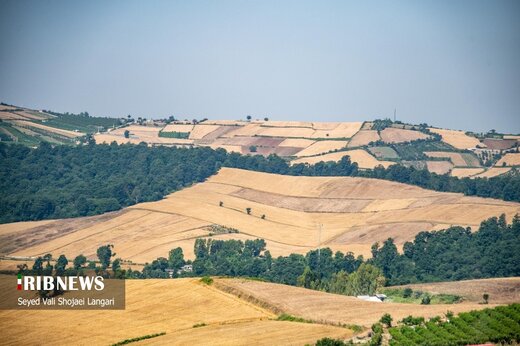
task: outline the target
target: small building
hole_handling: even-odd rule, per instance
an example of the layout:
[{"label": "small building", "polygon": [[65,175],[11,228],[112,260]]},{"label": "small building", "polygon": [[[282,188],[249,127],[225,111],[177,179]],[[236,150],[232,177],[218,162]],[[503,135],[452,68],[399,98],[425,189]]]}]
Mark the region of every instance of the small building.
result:
[{"label": "small building", "polygon": [[183,266],[179,269],[179,273],[188,272],[192,272],[193,270],[193,266],[191,264],[187,264]]},{"label": "small building", "polygon": [[362,295],[358,295],[357,298],[365,301],[374,302],[378,302],[380,303],[384,301],[382,300],[376,296]]}]

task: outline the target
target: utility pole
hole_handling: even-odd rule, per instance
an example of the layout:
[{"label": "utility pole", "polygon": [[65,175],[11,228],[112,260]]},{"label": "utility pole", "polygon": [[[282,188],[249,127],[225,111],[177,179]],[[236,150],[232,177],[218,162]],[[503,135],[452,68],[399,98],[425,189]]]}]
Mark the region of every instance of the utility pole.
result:
[{"label": "utility pole", "polygon": [[396,108],[394,108],[394,123],[396,120]]}]

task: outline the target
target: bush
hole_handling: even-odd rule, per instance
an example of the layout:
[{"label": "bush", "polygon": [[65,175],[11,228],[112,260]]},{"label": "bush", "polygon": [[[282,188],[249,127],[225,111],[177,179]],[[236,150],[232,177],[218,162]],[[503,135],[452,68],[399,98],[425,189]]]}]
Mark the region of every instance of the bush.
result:
[{"label": "bush", "polygon": [[429,305],[431,301],[431,299],[429,295],[425,295],[422,299],[421,302],[422,305]]},{"label": "bush", "polygon": [[210,285],[213,283],[213,278],[212,278],[208,276],[205,276],[201,278],[200,281],[205,284]]},{"label": "bush", "polygon": [[413,290],[410,288],[408,287],[403,290],[403,298],[408,298],[412,296]]},{"label": "bush", "polygon": [[391,327],[392,321],[393,320],[390,314],[386,313],[381,317],[380,322],[387,326],[389,328]]}]

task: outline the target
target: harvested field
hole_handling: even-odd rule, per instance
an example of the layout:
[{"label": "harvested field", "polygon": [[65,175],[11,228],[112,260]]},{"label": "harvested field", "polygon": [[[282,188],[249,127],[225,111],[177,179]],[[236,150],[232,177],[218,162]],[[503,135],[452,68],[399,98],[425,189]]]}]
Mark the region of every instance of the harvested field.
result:
[{"label": "harvested field", "polygon": [[273,137],[294,138],[311,138],[316,131],[311,128],[303,127],[259,127],[254,134],[257,135]]},{"label": "harvested field", "polygon": [[295,156],[301,157],[318,155],[341,149],[346,148],[348,141],[324,140],[322,141],[318,141],[314,143],[308,147],[298,152]]},{"label": "harvested field", "polygon": [[217,125],[232,126],[239,125],[241,126],[246,125],[251,123],[246,121],[240,120],[207,120],[202,123],[202,124],[207,125]]},{"label": "harvested field", "polygon": [[43,113],[31,111],[23,110],[25,111],[16,111],[15,113],[22,116],[27,119],[30,120],[44,120],[50,118],[51,116],[45,113]]},{"label": "harvested field", "polygon": [[312,137],[313,138],[352,138],[360,129],[363,124],[362,122],[343,122],[338,124],[334,129],[328,130],[316,130]]},{"label": "harvested field", "polygon": [[485,178],[489,178],[501,175],[506,173],[510,171],[511,169],[511,167],[491,167],[484,172],[473,177]]},{"label": "harvested field", "polygon": [[170,125],[166,125],[162,130],[164,132],[176,132],[187,133],[192,131],[194,127],[194,125],[190,124],[168,124]]},{"label": "harvested field", "polygon": [[[107,133],[97,134],[94,137],[97,143],[110,143],[115,140],[119,144],[129,143],[138,144],[141,142],[145,142],[149,144],[174,145],[192,145],[194,140],[186,139],[159,137],[159,133],[162,129],[158,127],[131,125],[126,127],[114,130]],[[130,133],[130,138],[124,138],[124,133],[127,129]],[[193,126],[191,125],[178,125],[181,126]]]},{"label": "harvested field", "polygon": [[232,126],[221,126],[204,136],[200,141],[201,142],[203,141],[204,144],[211,144],[212,141],[222,136],[223,138],[228,133],[234,131],[240,127]]},{"label": "harvested field", "polygon": [[390,147],[370,147],[369,150],[376,158],[381,159],[398,159],[399,157],[398,153],[392,148]]},{"label": "harvested field", "polygon": [[449,173],[453,167],[452,163],[448,161],[426,161],[426,164],[428,171],[433,172],[431,173],[444,174]]},{"label": "harvested field", "polygon": [[371,169],[381,164],[385,168],[395,163],[387,161],[379,161],[374,157],[364,150],[360,149],[355,149],[353,150],[343,151],[316,156],[310,157],[301,158],[291,161],[292,164],[305,163],[311,164],[315,164],[322,161],[326,162],[329,161],[333,161],[337,162],[341,160],[344,156],[350,156],[351,161],[358,163],[359,168],[367,168]]},{"label": "harvested field", "polygon": [[190,139],[201,139],[216,130],[221,126],[215,125],[201,125],[199,124],[194,126],[194,127],[190,132],[189,140]]},{"label": "harvested field", "polygon": [[371,142],[375,142],[381,139],[377,131],[373,130],[361,130],[354,135],[350,141],[348,145],[348,147],[355,147],[368,145]]},{"label": "harvested field", "polygon": [[266,121],[268,122],[263,122],[262,125],[264,127],[281,127],[286,128],[284,127],[309,128],[314,128],[312,122],[294,121]]},{"label": "harvested field", "polygon": [[231,324],[216,324],[197,329],[186,330],[154,339],[141,341],[139,345],[206,345],[209,341],[211,345],[242,345],[246,346],[253,345],[306,345],[313,344],[318,340],[324,337],[339,339],[346,339],[353,336],[353,332],[346,328],[316,324],[300,323],[281,321],[255,321],[253,322],[247,322]]},{"label": "harvested field", "polygon": [[43,125],[39,123],[36,123],[28,121],[16,120],[10,121],[10,122],[17,125],[21,127],[25,127],[34,128],[46,131],[47,132],[57,134],[65,137],[72,138],[73,138],[85,135],[81,132],[77,132],[60,129]]},{"label": "harvested field", "polygon": [[466,177],[470,177],[481,173],[486,169],[482,168],[453,168],[451,171],[450,175],[456,177],[462,178]]},{"label": "harvested field", "polygon": [[520,153],[507,153],[497,162],[495,166],[499,167],[506,166],[519,166],[520,164]]},{"label": "harvested field", "polygon": [[479,303],[482,302],[482,294],[487,293],[490,295],[489,302],[495,304],[508,304],[520,302],[520,277],[511,277],[509,278],[497,278],[487,279],[467,280],[451,282],[443,282],[394,286],[398,288],[410,287],[414,290],[419,290],[436,294],[449,294],[463,296],[467,301]]},{"label": "harvested field", "polygon": [[[138,263],[150,262],[159,256],[167,256],[169,249],[181,246],[187,258],[193,258],[194,239],[209,236],[208,225],[216,224],[238,229],[241,233],[221,235],[217,237],[241,239],[264,238],[273,256],[307,252],[318,245],[317,224],[322,224],[322,246],[329,246],[332,250],[351,251],[369,257],[372,244],[377,241],[382,242],[390,236],[394,237],[398,246],[413,239],[418,232],[457,225],[468,226],[476,229],[482,220],[505,213],[509,223],[515,213],[520,213],[520,204],[491,199],[468,197],[454,193],[441,193],[403,184],[375,179],[344,177],[307,177],[285,176],[226,168],[222,168],[217,175],[210,177],[207,181],[174,193],[160,201],[138,204],[116,213],[93,217],[86,221],[82,218],[58,220],[44,223],[0,224],[0,254],[27,257],[50,253],[56,257],[63,253],[70,259],[81,253],[92,259],[98,246],[108,243],[114,244],[118,257]],[[251,216],[246,213],[245,208],[251,208]]]},{"label": "harvested field", "polygon": [[3,120],[27,120],[26,118],[18,114],[9,112],[1,111],[0,112],[0,119]]},{"label": "harvested field", "polygon": [[[0,322],[2,333],[2,345],[40,345],[44,339],[46,344],[59,345],[103,345],[111,344],[127,339],[155,333],[166,332],[163,336],[148,341],[162,343],[173,344],[218,344],[228,340],[225,344],[243,344],[247,335],[252,332],[252,338],[260,343],[281,344],[295,340],[311,342],[326,336],[346,337],[352,335],[351,330],[336,327],[298,323],[270,321],[275,315],[264,309],[209,286],[199,283],[197,279],[182,279],[168,280],[153,279],[149,280],[126,280],[126,310],[98,311],[79,310],[72,312],[67,311],[37,310],[28,311],[6,310],[0,311]],[[48,333],[59,325],[60,333]],[[205,323],[205,327],[193,328],[194,324]],[[7,287],[0,287],[4,292]],[[259,333],[263,331],[270,333]]]},{"label": "harvested field", "polygon": [[389,127],[380,132],[381,139],[387,143],[397,143],[408,142],[420,139],[426,139],[430,136],[418,131],[402,129],[392,128]]},{"label": "harvested field", "polygon": [[436,133],[442,136],[442,141],[458,149],[467,149],[474,148],[481,142],[477,138],[466,135],[465,132],[461,131],[432,128],[428,128],[431,132]]},{"label": "harvested field", "polygon": [[288,138],[279,144],[280,147],[292,147],[305,148],[315,143],[315,141],[307,139],[296,139]]},{"label": "harvested field", "polygon": [[411,315],[420,316],[427,318],[445,314],[447,310],[457,313],[465,311],[482,309],[495,306],[494,304],[485,305],[469,302],[465,302],[457,304],[439,304],[427,305],[396,303],[384,302],[385,303],[367,302],[353,297],[333,294],[285,285],[240,279],[217,279],[215,286],[223,290],[256,302],[273,311],[283,312],[315,321],[337,324],[355,324],[370,327],[373,323],[377,322],[384,313],[390,313],[395,321]]}]

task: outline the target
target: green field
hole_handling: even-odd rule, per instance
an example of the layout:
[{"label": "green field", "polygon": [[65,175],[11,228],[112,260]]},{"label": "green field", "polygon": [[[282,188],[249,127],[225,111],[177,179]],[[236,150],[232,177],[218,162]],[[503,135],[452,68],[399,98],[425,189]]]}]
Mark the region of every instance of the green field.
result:
[{"label": "green field", "polygon": [[43,122],[39,121],[34,122],[44,123],[47,126],[73,131],[77,130],[84,133],[93,133],[98,132],[98,129],[105,130],[120,125],[120,120],[116,118],[100,117],[95,117],[84,115],[52,113],[55,117],[48,119]]},{"label": "green field", "polygon": [[388,329],[391,336],[390,345],[458,345],[477,344],[489,342],[511,344],[516,344],[520,339],[520,304],[512,304],[508,306],[500,306],[493,309],[487,309],[462,313],[455,317],[447,317],[445,322],[439,319],[423,323],[418,321],[418,325],[395,327]]},{"label": "green field", "polygon": [[395,150],[390,147],[386,146],[379,146],[375,147],[370,147],[369,150],[376,158],[380,159],[391,160],[395,160],[399,159],[399,156]]}]

